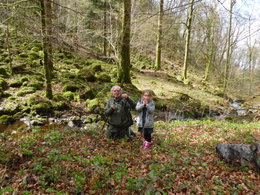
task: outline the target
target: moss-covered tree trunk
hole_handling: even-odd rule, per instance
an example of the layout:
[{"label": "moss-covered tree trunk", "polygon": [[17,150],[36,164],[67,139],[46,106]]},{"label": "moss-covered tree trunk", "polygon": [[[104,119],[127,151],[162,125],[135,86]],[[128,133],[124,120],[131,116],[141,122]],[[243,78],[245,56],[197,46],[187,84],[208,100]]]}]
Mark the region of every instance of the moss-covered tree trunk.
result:
[{"label": "moss-covered tree trunk", "polygon": [[235,1],[234,0],[230,0],[230,4],[229,19],[229,23],[227,39],[227,45],[226,60],[224,72],[224,80],[223,89],[223,93],[225,96],[228,80],[228,75],[230,63],[231,55],[231,38],[232,22],[232,15],[233,7],[235,3]]},{"label": "moss-covered tree trunk", "polygon": [[124,12],[123,16],[122,35],[120,53],[120,64],[119,68],[118,81],[122,83],[131,83],[130,68],[130,42],[131,22],[131,0],[124,0]]},{"label": "moss-covered tree trunk", "polygon": [[103,7],[104,5],[103,16],[103,52],[104,56],[107,56],[107,0],[104,0]]},{"label": "moss-covered tree trunk", "polygon": [[189,51],[190,38],[191,30],[191,24],[193,16],[193,10],[194,0],[190,0],[189,3],[190,3],[190,7],[188,16],[187,25],[186,23],[187,31],[185,45],[185,54],[184,58],[183,73],[183,77],[185,81],[187,78],[187,66]]},{"label": "moss-covered tree trunk", "polygon": [[[52,47],[51,38],[52,32],[51,28],[52,28],[51,16],[50,14],[52,10],[51,9],[51,1],[49,0],[40,0],[41,10],[41,14],[42,32],[43,42],[44,62],[45,77],[46,89],[46,94],[47,98],[52,99],[52,83],[51,85],[52,77],[52,71],[53,67],[52,58]],[[50,12],[49,13],[49,14],[46,13]]]},{"label": "moss-covered tree trunk", "polygon": [[159,16],[158,19],[158,25],[157,40],[156,53],[155,70],[157,70],[161,69],[161,42],[162,32],[162,28],[163,12],[163,8],[164,0],[160,0]]},{"label": "moss-covered tree trunk", "polygon": [[[6,28],[5,39],[7,51],[8,52],[9,68],[10,74],[13,75],[13,71],[12,62],[13,61],[11,53],[10,35],[10,29],[9,31],[10,26],[9,28],[10,24],[9,26],[9,20],[7,20]],[[6,8],[6,13],[9,14],[10,12],[10,10],[7,6]],[[10,1],[6,0],[6,4],[10,3],[8,2]]]},{"label": "moss-covered tree trunk", "polygon": [[209,49],[209,54],[207,56],[207,62],[205,70],[204,79],[204,80],[208,80],[210,70],[213,64],[213,61],[215,57],[214,52],[215,54],[215,46],[214,42],[215,32],[215,19],[214,17],[211,23],[210,22],[208,29],[209,27],[208,37],[207,37],[210,48]]}]

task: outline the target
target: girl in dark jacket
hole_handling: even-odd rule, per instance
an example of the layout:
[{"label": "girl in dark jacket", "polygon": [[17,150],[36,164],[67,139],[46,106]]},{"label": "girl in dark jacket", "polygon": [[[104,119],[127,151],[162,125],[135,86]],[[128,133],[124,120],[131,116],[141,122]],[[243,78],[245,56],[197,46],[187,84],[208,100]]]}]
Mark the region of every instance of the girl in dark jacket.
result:
[{"label": "girl in dark jacket", "polygon": [[138,112],[138,116],[137,121],[138,131],[140,131],[144,137],[144,141],[143,146],[145,149],[149,149],[151,147],[152,143],[151,144],[152,139],[151,135],[153,131],[154,125],[154,118],[153,114],[155,109],[155,104],[153,100],[152,99],[152,91],[150,90],[144,90],[141,101],[140,99],[136,105],[136,109]]}]

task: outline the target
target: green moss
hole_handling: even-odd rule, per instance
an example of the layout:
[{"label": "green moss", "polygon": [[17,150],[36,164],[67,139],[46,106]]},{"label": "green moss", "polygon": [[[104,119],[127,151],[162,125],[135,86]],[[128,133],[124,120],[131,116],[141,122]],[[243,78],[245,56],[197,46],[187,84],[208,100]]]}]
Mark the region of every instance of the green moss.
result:
[{"label": "green moss", "polygon": [[52,105],[50,103],[42,102],[41,103],[34,105],[32,108],[36,113],[42,115],[50,113],[52,110]]},{"label": "green moss", "polygon": [[30,87],[35,90],[42,90],[44,87],[43,83],[41,82],[34,81],[30,83],[29,82],[28,87]]},{"label": "green moss", "polygon": [[95,82],[96,80],[96,78],[92,70],[88,69],[89,68],[85,68],[81,70],[78,74],[78,78],[81,79],[82,79],[89,82]]},{"label": "green moss", "polygon": [[64,86],[63,89],[64,92],[71,91],[72,92],[76,92],[79,88],[79,87],[73,84],[68,84]]},{"label": "green moss", "polygon": [[5,80],[0,78],[0,88],[3,88],[1,89],[6,90],[8,88],[8,84]]},{"label": "green moss", "polygon": [[85,100],[88,99],[94,99],[96,97],[97,93],[97,92],[94,88],[90,88],[85,90],[84,91],[80,96],[80,98]]},{"label": "green moss", "polygon": [[70,91],[68,91],[63,94],[63,95],[66,99],[71,100],[75,99],[74,98],[74,93]]},{"label": "green moss", "polygon": [[55,109],[59,111],[68,110],[70,109],[70,105],[69,107],[68,103],[62,101],[58,101],[60,102],[57,102],[54,106]]},{"label": "green moss", "polygon": [[28,87],[24,87],[17,92],[17,96],[23,96],[27,94],[34,93],[36,90],[33,88]]},{"label": "green moss", "polygon": [[97,80],[104,82],[111,82],[111,77],[106,73],[102,73],[97,76]]},{"label": "green moss", "polygon": [[62,94],[60,93],[55,93],[53,96],[53,100],[58,101],[64,100],[64,98]]},{"label": "green moss", "polygon": [[39,59],[40,57],[38,52],[33,51],[32,50],[29,54],[30,59],[35,60]]},{"label": "green moss", "polygon": [[38,47],[33,47],[31,50],[31,51],[38,52],[42,49]]},{"label": "green moss", "polygon": [[0,75],[5,76],[5,77],[9,75],[8,74],[5,68],[0,67]]},{"label": "green moss", "polygon": [[89,68],[91,68],[89,69],[95,72],[101,72],[102,71],[102,67],[101,64],[97,63],[92,64]]},{"label": "green moss", "polygon": [[0,117],[0,124],[5,124],[5,125],[13,123],[15,121],[14,117],[7,115],[3,115],[1,116]]},{"label": "green moss", "polygon": [[18,88],[22,86],[23,82],[20,80],[12,80],[14,81],[10,81],[9,84],[10,87]]},{"label": "green moss", "polygon": [[95,112],[98,108],[100,105],[100,100],[98,98],[94,98],[96,99],[88,100],[86,104],[87,104],[88,111],[91,113]]},{"label": "green moss", "polygon": [[37,101],[35,97],[30,97],[27,101],[27,105],[30,106],[37,104],[38,101]]},{"label": "green moss", "polygon": [[20,79],[21,82],[29,81],[29,80],[28,76],[22,76]]}]

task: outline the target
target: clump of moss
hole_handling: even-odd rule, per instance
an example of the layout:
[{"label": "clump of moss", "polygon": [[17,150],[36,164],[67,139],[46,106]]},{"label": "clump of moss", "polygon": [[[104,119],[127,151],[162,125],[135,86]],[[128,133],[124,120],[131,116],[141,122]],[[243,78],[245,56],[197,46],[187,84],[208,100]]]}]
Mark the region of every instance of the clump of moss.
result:
[{"label": "clump of moss", "polygon": [[80,93],[80,98],[85,100],[88,99],[94,99],[96,97],[97,93],[97,91],[93,88],[87,88],[89,89],[85,89],[81,95]]},{"label": "clump of moss", "polygon": [[70,91],[66,91],[68,92],[64,92],[63,96],[67,99],[69,100],[73,100],[74,98],[74,93]]},{"label": "clump of moss", "polygon": [[28,54],[25,53],[21,53],[18,55],[22,58],[28,58],[29,57]]},{"label": "clump of moss", "polygon": [[17,92],[17,96],[23,96],[27,94],[34,93],[36,90],[34,88],[28,87],[24,87]]},{"label": "clump of moss", "polygon": [[71,91],[72,92],[76,92],[79,88],[79,87],[73,84],[68,84],[64,86],[63,89],[64,92]]},{"label": "clump of moss", "polygon": [[21,82],[29,81],[29,80],[28,76],[22,76],[20,79]]},{"label": "clump of moss", "polygon": [[86,103],[87,107],[89,112],[92,113],[97,113],[99,112],[101,107],[102,107],[101,102],[99,98],[94,98],[96,99],[88,100]]},{"label": "clump of moss", "polygon": [[23,82],[20,80],[12,80],[14,81],[10,81],[9,84],[10,87],[18,88],[22,86]]},{"label": "clump of moss", "polygon": [[97,76],[97,80],[104,82],[111,82],[111,77],[106,73],[102,73]]},{"label": "clump of moss", "polygon": [[38,114],[43,115],[50,113],[52,110],[52,105],[50,103],[42,102],[40,103],[35,105],[31,108]]},{"label": "clump of moss", "polygon": [[0,124],[8,125],[9,124],[13,123],[15,121],[14,117],[7,115],[3,115],[1,116],[0,117]]},{"label": "clump of moss", "polygon": [[44,86],[42,82],[33,81],[26,86],[30,87],[35,90],[41,90],[45,87]]},{"label": "clump of moss", "polygon": [[64,98],[62,94],[60,93],[55,93],[53,96],[53,100],[58,101],[64,100]]},{"label": "clump of moss", "polygon": [[57,102],[54,106],[55,109],[59,111],[68,110],[70,109],[70,106],[66,103],[62,101],[58,101],[60,102]]},{"label": "clump of moss", "polygon": [[32,60],[36,60],[40,58],[39,53],[34,51],[31,51],[29,54],[30,59]]},{"label": "clump of moss", "polygon": [[82,79],[89,82],[95,82],[97,80],[94,73],[93,72],[93,71],[87,68],[83,68],[78,74],[78,78],[81,79]]},{"label": "clump of moss", "polygon": [[2,90],[6,90],[8,88],[8,84],[4,79],[0,78],[0,87]]},{"label": "clump of moss", "polygon": [[5,68],[0,67],[0,75],[4,76],[5,77],[9,76],[8,75],[8,74]]}]

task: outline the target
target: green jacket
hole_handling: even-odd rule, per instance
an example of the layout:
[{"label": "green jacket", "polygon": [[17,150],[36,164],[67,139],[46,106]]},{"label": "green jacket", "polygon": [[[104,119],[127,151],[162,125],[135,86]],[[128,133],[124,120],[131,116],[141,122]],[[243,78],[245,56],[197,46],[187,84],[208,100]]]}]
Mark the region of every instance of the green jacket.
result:
[{"label": "green jacket", "polygon": [[[120,97],[117,99],[116,100],[113,96],[112,98],[108,100],[104,113],[105,115],[109,117],[108,123],[111,125],[118,127],[127,127],[132,125],[133,123],[132,117],[130,112],[131,108],[134,109],[135,109],[136,104],[133,100],[128,97],[129,98],[124,99],[121,97]],[[112,104],[115,104],[116,108],[114,111],[111,107]]]}]

